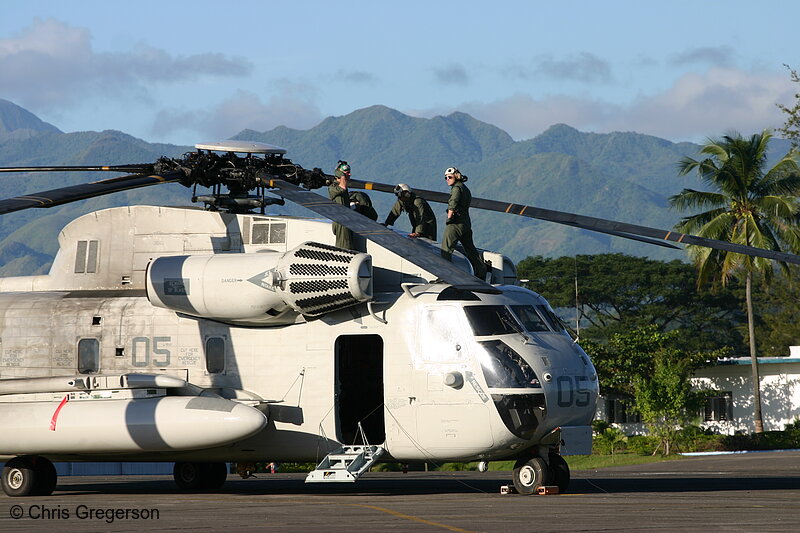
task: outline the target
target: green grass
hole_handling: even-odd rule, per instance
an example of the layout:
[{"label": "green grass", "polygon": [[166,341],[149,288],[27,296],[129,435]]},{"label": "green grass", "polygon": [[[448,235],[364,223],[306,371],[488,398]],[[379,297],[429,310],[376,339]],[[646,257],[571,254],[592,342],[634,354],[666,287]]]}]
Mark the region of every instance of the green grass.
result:
[{"label": "green grass", "polygon": [[[681,459],[681,455],[672,455],[665,457],[659,454],[654,456],[623,452],[612,455],[596,455],[564,456],[571,470],[594,470],[608,467],[655,463],[656,462]],[[439,465],[430,462],[429,467],[430,471],[450,471],[477,470],[478,462],[469,462],[467,463],[446,463]],[[489,471],[513,471],[515,461],[491,461],[489,465]],[[393,471],[400,470],[400,463],[387,463],[375,466],[374,471]]]},{"label": "green grass", "polygon": [[663,456],[659,454],[655,456],[646,455],[646,456],[630,453],[619,453],[612,455],[567,456],[564,457],[569,465],[571,470],[589,470],[615,466],[646,464],[664,461],[668,461],[681,459],[683,456],[677,455]]},{"label": "green grass", "polygon": [[[682,457],[678,455],[673,455],[666,457],[660,455],[652,456],[644,456],[636,454],[626,453],[620,453],[613,455],[596,455],[564,456],[571,470],[591,470],[609,467],[651,463],[669,460],[681,459]],[[489,463],[489,470],[506,471],[511,471],[514,467],[514,461],[498,461]]]},{"label": "green grass", "polygon": [[[666,457],[659,455],[653,456],[621,452],[613,455],[564,456],[571,470],[594,470],[609,467],[651,463],[669,460],[682,459],[681,455],[673,455]],[[445,463],[438,467],[432,463],[428,464],[431,472],[437,470],[444,471],[477,470],[477,461],[467,463]],[[315,463],[294,463],[289,462],[280,464],[280,472],[308,472],[314,468]],[[514,467],[514,461],[494,461],[489,463],[489,471],[512,471]],[[380,463],[373,467],[371,471],[400,471],[403,466],[399,463]],[[257,472],[264,472],[264,463],[257,463]],[[418,463],[412,470],[422,470],[422,463]]]}]

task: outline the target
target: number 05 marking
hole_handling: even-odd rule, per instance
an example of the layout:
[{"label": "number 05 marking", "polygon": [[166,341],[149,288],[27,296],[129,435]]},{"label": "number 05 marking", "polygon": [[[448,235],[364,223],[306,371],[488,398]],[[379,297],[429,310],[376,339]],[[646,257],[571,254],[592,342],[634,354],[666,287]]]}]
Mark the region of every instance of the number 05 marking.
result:
[{"label": "number 05 marking", "polygon": [[152,342],[152,351],[151,348],[150,338],[146,337],[136,337],[132,339],[131,352],[131,362],[134,367],[146,367],[152,364],[158,367],[165,367],[170,365],[171,355],[169,349],[160,347],[159,344],[171,342],[171,337],[153,337]]},{"label": "number 05 marking", "polygon": [[590,380],[584,376],[571,376],[563,375],[558,377],[556,381],[557,387],[557,403],[559,407],[566,407],[573,406],[584,407],[589,405],[591,398],[590,389],[585,386]]}]

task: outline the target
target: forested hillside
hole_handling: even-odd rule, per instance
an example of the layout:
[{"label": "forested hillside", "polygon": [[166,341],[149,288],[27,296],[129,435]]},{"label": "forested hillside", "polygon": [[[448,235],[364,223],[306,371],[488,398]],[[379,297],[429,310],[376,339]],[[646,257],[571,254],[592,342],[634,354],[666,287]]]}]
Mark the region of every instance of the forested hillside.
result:
[{"label": "forested hillside", "polygon": [[[355,178],[391,183],[404,182],[414,187],[447,191],[442,175],[445,168],[455,165],[471,178],[467,185],[478,196],[670,229],[680,216],[667,207],[667,197],[688,186],[698,187],[695,177],[677,177],[676,164],[683,155],[694,155],[698,146],[635,133],[594,134],[581,132],[559,123],[533,139],[515,142],[505,131],[460,112],[428,119],[412,117],[383,106],[371,106],[340,117],[330,117],[307,131],[281,127],[265,132],[244,130],[234,138],[272,143],[288,148],[288,157],[307,168],[320,167],[331,173],[339,158],[351,162]],[[118,131],[64,133],[10,102],[0,100],[0,166],[86,164],[98,165],[153,162],[161,155],[178,156],[192,147],[148,143]],[[131,191],[46,210],[29,210],[0,217],[0,273],[7,275],[45,271],[55,250],[57,233],[69,219],[91,210],[132,203],[189,204],[190,191],[176,184]],[[499,214],[475,213],[473,217],[477,246],[504,252],[517,262],[531,255],[556,256],[616,252],[661,259],[685,259],[684,253],[542,222]],[[103,178],[109,174],[51,173],[3,176],[3,197],[8,197]],[[395,198],[377,192],[371,194],[382,219]],[[434,205],[442,230],[444,207]],[[300,209],[288,206],[277,210],[300,213]],[[398,224],[402,230],[408,221],[401,218]]]}]

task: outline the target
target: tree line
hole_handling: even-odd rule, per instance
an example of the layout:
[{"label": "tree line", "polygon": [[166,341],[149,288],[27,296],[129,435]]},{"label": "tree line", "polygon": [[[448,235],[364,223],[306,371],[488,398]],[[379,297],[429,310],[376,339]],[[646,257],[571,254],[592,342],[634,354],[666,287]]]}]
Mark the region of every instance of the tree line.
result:
[{"label": "tree line", "polygon": [[[593,360],[604,395],[618,395],[632,400],[631,406],[649,427],[651,434],[660,438],[666,453],[679,429],[693,422],[710,392],[692,390],[690,378],[697,369],[714,364],[720,357],[743,357],[749,353],[744,285],[735,279],[721,287],[697,286],[696,268],[691,264],[679,261],[663,261],[620,254],[599,254],[557,258],[529,257],[518,264],[519,278],[528,280],[526,286],[547,298]],[[800,344],[800,286],[792,268],[788,274],[778,270],[766,286],[759,277],[753,303],[758,353],[765,357],[787,356],[791,345]]]},{"label": "tree line", "polygon": [[[666,262],[615,254],[557,258],[529,257],[518,264],[518,273],[531,289],[543,294],[574,328],[585,349],[592,355],[604,390],[632,396],[635,408],[654,435],[659,436],[667,453],[675,430],[689,422],[704,399],[702,393],[692,390],[689,379],[696,369],[714,363],[720,356],[749,354],[751,359],[755,433],[763,433],[758,355],[788,356],[789,346],[798,342],[796,268],[762,258],[691,245],[686,249],[693,265],[678,261]],[[783,252],[800,253],[800,156],[794,147],[769,168],[766,161],[772,133],[766,130],[746,138],[735,132],[709,141],[700,150],[701,158],[683,158],[677,165],[678,174],[697,172],[707,190],[685,189],[669,199],[672,208],[695,212],[683,218],[674,229],[697,236]]]},{"label": "tree line", "polygon": [[[581,344],[607,344],[615,334],[621,334],[651,325],[659,332],[677,331],[682,334],[674,340],[681,348],[706,353],[726,347],[730,356],[740,357],[749,355],[748,333],[744,287],[738,279],[732,279],[726,286],[714,287],[707,285],[698,288],[696,268],[691,264],[677,260],[663,261],[615,253],[609,254],[565,256],[558,258],[528,257],[517,265],[519,279],[527,279],[526,286],[546,297],[562,319],[580,338]],[[759,276],[754,283],[758,289],[753,295],[757,353],[762,357],[788,356],[791,345],[800,345],[800,286],[797,268],[790,266],[788,272],[777,270],[766,285]]]}]

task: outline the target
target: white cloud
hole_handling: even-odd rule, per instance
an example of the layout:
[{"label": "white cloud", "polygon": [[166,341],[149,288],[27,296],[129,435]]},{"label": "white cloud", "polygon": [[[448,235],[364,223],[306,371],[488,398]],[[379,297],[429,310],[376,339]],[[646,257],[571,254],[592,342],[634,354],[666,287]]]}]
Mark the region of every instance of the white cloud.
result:
[{"label": "white cloud", "polygon": [[775,103],[790,101],[794,92],[789,79],[784,73],[748,72],[731,68],[714,67],[703,74],[686,74],[665,92],[642,99],[629,106],[620,117],[611,117],[606,128],[619,128],[630,125],[626,128],[674,139],[700,140],[709,136],[714,137],[731,130],[736,130],[744,134],[754,133],[766,128],[775,128],[781,126],[785,119]]},{"label": "white cloud", "polygon": [[482,121],[498,126],[516,139],[526,139],[537,135],[552,125],[558,123],[565,123],[580,129],[591,123],[602,123],[615,107],[610,104],[566,96],[552,96],[536,100],[528,95],[518,94],[509,98],[488,104],[473,102],[459,106],[458,110],[463,111]]},{"label": "white cloud", "polygon": [[587,97],[553,95],[540,98],[519,94],[490,103],[470,102],[454,107],[431,110],[418,114],[425,116],[450,113],[455,110],[464,111],[478,119],[498,126],[517,139],[526,139],[536,136],[552,124],[565,123],[585,131],[607,132],[614,131],[634,131],[678,141],[683,140],[699,141],[735,130],[747,134],[781,126],[786,119],[775,103],[793,103],[795,90],[786,72],[751,72],[728,68],[715,67],[702,74],[685,74],[666,90],[659,93],[641,97],[630,104],[622,105]]},{"label": "white cloud", "polygon": [[581,52],[570,56],[556,58],[551,55],[539,55],[532,59],[528,65],[514,64],[501,69],[502,74],[511,78],[516,78],[524,80],[548,80],[585,83],[610,83],[613,79],[611,66],[609,62],[589,52]]},{"label": "white cloud", "polygon": [[228,138],[235,135],[245,128],[257,131],[265,131],[281,125],[290,124],[293,128],[302,129],[310,128],[319,123],[323,117],[311,99],[315,93],[307,86],[284,81],[279,84],[280,91],[266,103],[262,102],[259,96],[250,92],[240,91],[233,97],[223,102],[211,110],[163,110],[158,113],[152,128],[153,133],[160,136],[166,136],[178,131],[186,131],[200,138],[219,139]]},{"label": "white cloud", "polygon": [[611,68],[608,62],[589,52],[583,52],[563,59],[543,58],[537,59],[536,72],[546,77],[558,80],[568,80],[589,83],[608,83],[612,80]]},{"label": "white cloud", "polygon": [[0,40],[0,94],[23,105],[38,108],[64,107],[98,94],[107,97],[133,96],[146,100],[149,96],[148,86],[154,83],[173,83],[196,79],[201,76],[244,76],[250,72],[251,66],[246,60],[227,58],[219,54],[200,54],[183,57],[171,55],[163,50],[143,45],[124,53],[103,53],[93,50],[89,30],[74,27],[54,19],[36,19],[32,25],[13,37]]}]

